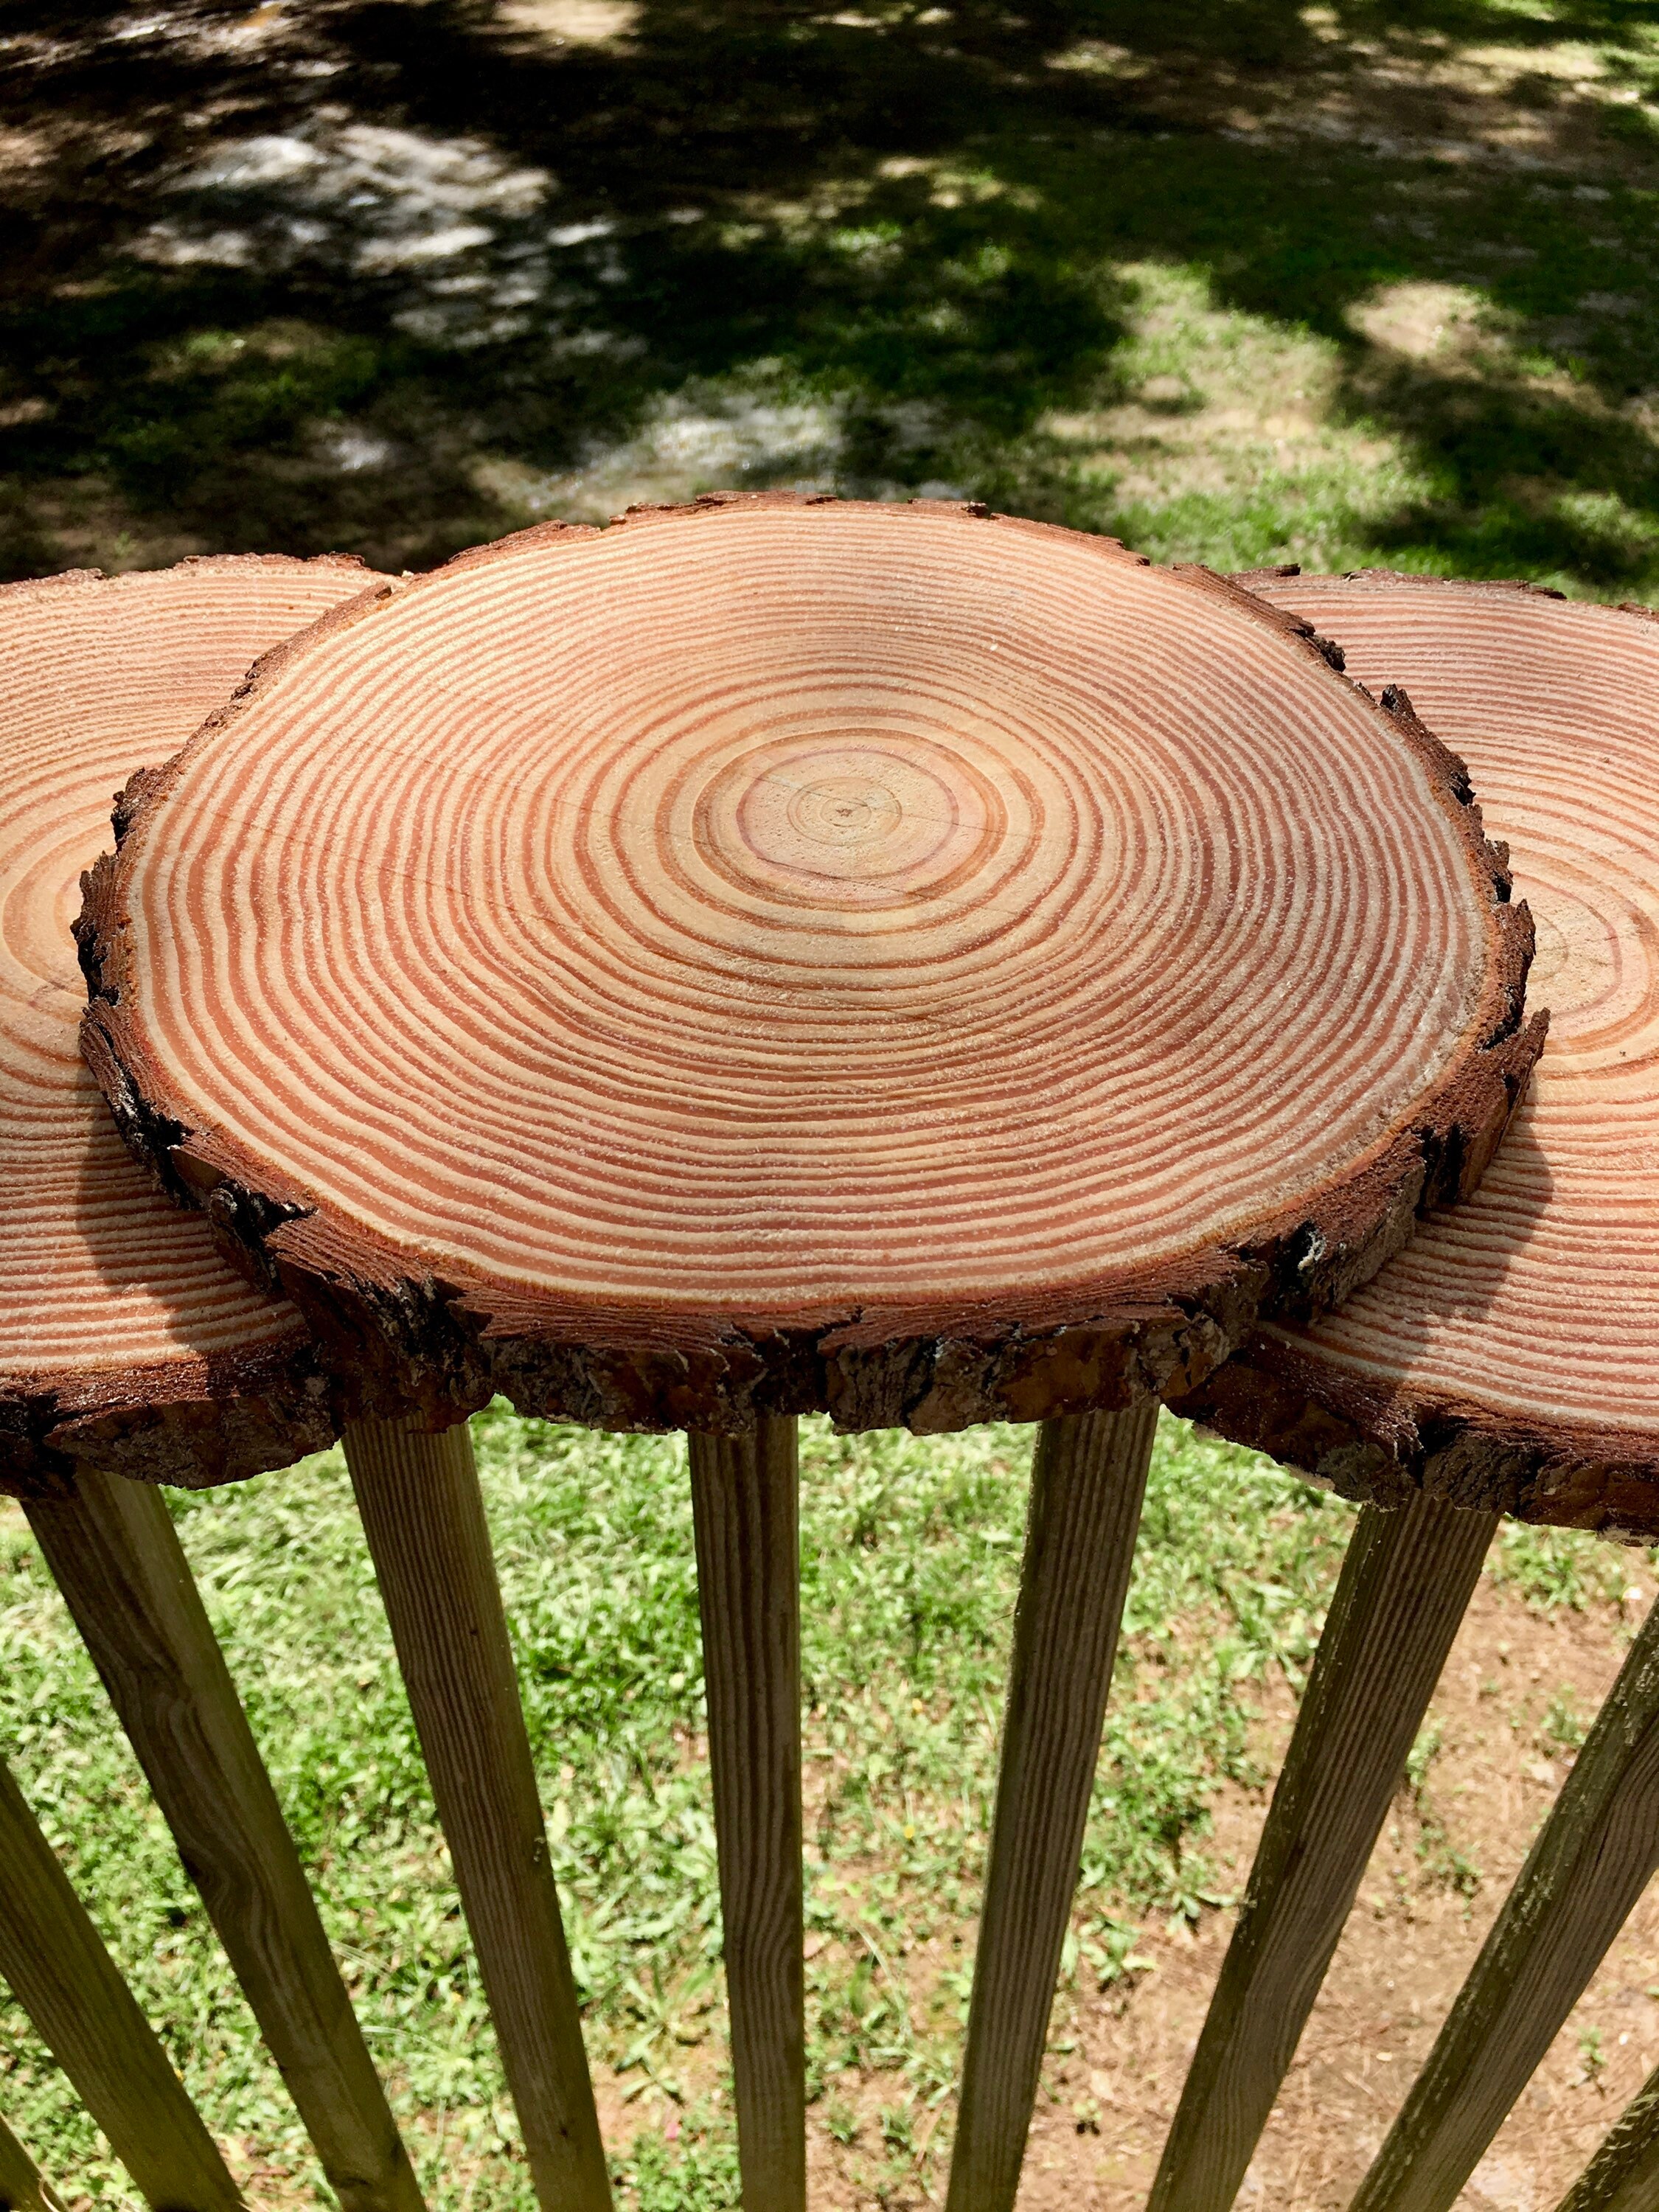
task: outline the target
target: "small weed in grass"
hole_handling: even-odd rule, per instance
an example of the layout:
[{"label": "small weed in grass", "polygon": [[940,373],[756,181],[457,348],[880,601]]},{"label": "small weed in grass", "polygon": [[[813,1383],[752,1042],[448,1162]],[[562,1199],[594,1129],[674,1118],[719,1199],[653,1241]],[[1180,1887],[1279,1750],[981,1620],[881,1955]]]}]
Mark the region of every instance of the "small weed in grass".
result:
[{"label": "small weed in grass", "polygon": [[735,2147],[726,2140],[713,2144],[696,2141],[684,2148],[671,2148],[658,2133],[649,2132],[636,2136],[631,2158],[614,2169],[620,2202],[632,2212],[686,2212],[694,2206],[697,2212],[726,2212],[741,2203]]},{"label": "small weed in grass", "polygon": [[[1534,1610],[1546,1613],[1563,1606],[1580,1613],[1596,1602],[1626,1605],[1632,1601],[1627,1590],[1633,1560],[1643,1559],[1591,1532],[1537,1527],[1506,1522],[1501,1528],[1488,1563],[1498,1583],[1515,1588]],[[1648,1572],[1659,1571],[1648,1554]]]},{"label": "small weed in grass", "polygon": [[1576,1699],[1570,1691],[1560,1691],[1552,1698],[1544,1719],[1541,1733],[1552,1747],[1575,1752],[1582,1747],[1589,1732],[1589,1723],[1579,1711]]},{"label": "small weed in grass", "polygon": [[843,2100],[837,2098],[831,2101],[827,2111],[826,2124],[832,2138],[843,2147],[849,2147],[858,2140],[860,2131],[860,2122],[854,2109]]},{"label": "small weed in grass", "polygon": [[1407,1771],[1408,1783],[1414,1797],[1420,1799],[1425,1784],[1429,1769],[1443,1747],[1443,1733],[1438,1723],[1430,1722],[1420,1730],[1407,1756]]},{"label": "small weed in grass", "polygon": [[1468,1899],[1479,1892],[1482,1879],[1480,1869],[1472,1858],[1455,1845],[1426,1788],[1430,1770],[1443,1747],[1443,1732],[1438,1723],[1430,1722],[1420,1731],[1407,1759],[1407,1781],[1419,1826],[1416,1854],[1429,1879]]}]

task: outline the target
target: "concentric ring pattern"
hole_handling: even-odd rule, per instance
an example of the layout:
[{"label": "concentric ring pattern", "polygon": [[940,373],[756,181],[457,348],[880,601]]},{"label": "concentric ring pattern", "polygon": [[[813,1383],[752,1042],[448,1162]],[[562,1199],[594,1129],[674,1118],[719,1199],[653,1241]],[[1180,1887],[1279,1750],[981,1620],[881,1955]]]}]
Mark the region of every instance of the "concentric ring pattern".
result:
[{"label": "concentric ring pattern", "polygon": [[249,559],[196,561],[169,571],[108,580],[84,573],[0,590],[0,753],[6,796],[0,815],[0,1149],[6,1184],[0,1224],[0,1400],[35,1404],[40,1422],[118,1402],[125,1389],[185,1402],[205,1391],[215,1362],[273,1352],[304,1334],[293,1308],[257,1295],[216,1255],[205,1222],[161,1200],[124,1146],[78,1048],[77,1026],[87,998],[70,927],[81,905],[80,873],[109,843],[112,796],[137,767],[163,762],[233,690],[258,656],[372,580],[356,562]]},{"label": "concentric ring pattern", "polygon": [[1532,908],[1538,937],[1529,995],[1550,1012],[1550,1036],[1528,1097],[1474,1200],[1425,1224],[1410,1249],[1342,1310],[1297,1340],[1327,1359],[1427,1405],[1464,1406],[1541,1439],[1561,1428],[1659,1440],[1659,622],[1639,612],[1562,600],[1516,587],[1366,575],[1257,581],[1256,589],[1339,641],[1360,682],[1402,684],[1428,724],[1468,761],[1490,834],[1509,841],[1516,888]]},{"label": "concentric ring pattern", "polygon": [[114,1043],[138,1083],[239,1178],[314,1212],[330,1237],[396,1249],[405,1274],[622,1310],[767,1322],[916,1304],[982,1310],[1062,1285],[1126,1284],[1284,1214],[1389,1142],[1492,1028],[1498,927],[1488,866],[1428,756],[1289,630],[1216,582],[1152,569],[1099,541],[945,509],[732,501],[586,532],[526,532],[312,635],[159,785],[120,857]]}]

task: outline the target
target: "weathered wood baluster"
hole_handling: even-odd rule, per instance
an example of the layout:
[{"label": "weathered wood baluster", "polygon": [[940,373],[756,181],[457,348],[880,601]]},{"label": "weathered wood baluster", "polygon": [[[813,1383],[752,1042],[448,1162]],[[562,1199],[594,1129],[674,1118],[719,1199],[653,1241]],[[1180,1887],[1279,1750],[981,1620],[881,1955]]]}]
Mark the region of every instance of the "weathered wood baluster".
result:
[{"label": "weathered wood baluster", "polygon": [[1659,1863],[1659,1605],[1650,1614],[1400,2114],[1353,2201],[1350,2212],[1448,2212],[1582,1992]]},{"label": "weathered wood baluster", "polygon": [[135,2001],[7,1768],[0,1763],[0,1972],[144,2197],[157,2212],[240,2212],[240,2194],[172,2064]]},{"label": "weathered wood baluster", "polygon": [[336,1965],[301,1864],[162,1495],[148,1485],[83,1469],[69,1495],[26,1504],[29,1522],[70,1607],[344,2212],[421,2212],[422,2198]]},{"label": "weathered wood baluster", "polygon": [[689,1444],[743,2197],[749,2212],[803,2212],[805,2203],[803,1917],[797,1424],[793,1418],[763,1417],[753,1431],[739,1437],[690,1436]]},{"label": "weathered wood baluster", "polygon": [[1557,2212],[1651,2212],[1659,2203],[1659,2069],[1655,2069],[1619,2118],[1588,2166],[1561,2202]]},{"label": "weathered wood baluster", "polygon": [[1121,1412],[1054,1419],[1043,1423],[1036,1449],[988,1878],[975,1971],[961,2105],[946,2212],[1009,2212],[1017,2193],[1081,1849],[1157,1419],[1155,1400]]},{"label": "weathered wood baluster", "polygon": [[545,1827],[469,1432],[465,1424],[430,1435],[397,1420],[363,1420],[347,1426],[345,1454],[495,2027],[543,2212],[605,2212],[611,2199]]},{"label": "weathered wood baluster", "polygon": [[30,2158],[3,2121],[0,2119],[0,2212],[64,2212],[61,2199],[44,2181]]},{"label": "weathered wood baluster", "polygon": [[1253,1866],[1250,1881],[1149,2200],[1148,2212],[1228,2212],[1237,2192],[1335,1948],[1368,1859],[1480,1571],[1497,1519],[1424,1498],[1393,1513],[1367,1507],[1356,1525]]}]

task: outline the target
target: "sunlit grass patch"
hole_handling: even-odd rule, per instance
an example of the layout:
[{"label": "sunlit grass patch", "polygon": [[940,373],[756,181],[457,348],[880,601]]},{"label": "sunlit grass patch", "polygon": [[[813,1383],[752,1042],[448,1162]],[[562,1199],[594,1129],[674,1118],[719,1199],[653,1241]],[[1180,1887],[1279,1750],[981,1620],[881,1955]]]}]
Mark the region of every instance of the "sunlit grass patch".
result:
[{"label": "sunlit grass patch", "polygon": [[1501,1526],[1489,1557],[1488,1571],[1499,1584],[1514,1589],[1533,1610],[1546,1613],[1561,1607],[1581,1612],[1593,1605],[1615,1604],[1628,1613],[1632,1634],[1651,1596],[1652,1562],[1641,1552],[1621,1547],[1591,1532],[1505,1522]]}]

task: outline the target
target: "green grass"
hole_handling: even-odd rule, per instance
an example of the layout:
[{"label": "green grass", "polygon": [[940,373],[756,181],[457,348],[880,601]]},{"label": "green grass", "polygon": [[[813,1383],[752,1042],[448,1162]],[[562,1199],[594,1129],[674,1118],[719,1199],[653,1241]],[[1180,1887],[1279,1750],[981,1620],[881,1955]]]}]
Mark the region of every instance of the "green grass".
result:
[{"label": "green grass", "polygon": [[1587,1540],[1559,1530],[1507,1522],[1501,1528],[1487,1569],[1499,1585],[1513,1589],[1534,1610],[1547,1613],[1561,1607],[1581,1613],[1595,1603],[1625,1605],[1631,1580],[1631,1553],[1614,1544]]},{"label": "green grass", "polygon": [[[838,1437],[814,1421],[803,1437],[803,1539],[811,2094],[878,2186],[912,2175],[948,2142],[946,2098],[958,2058],[1023,1521],[1030,1431],[990,1427],[951,1438]],[[736,2203],[729,2107],[722,2091],[723,1999],[688,1495],[678,1440],[610,1437],[518,1419],[498,1407],[474,1428],[592,2052],[620,2077],[623,2199],[653,2212],[695,2212]],[[382,1613],[338,1455],[238,1488],[173,1499],[181,1530],[437,2212],[529,2212],[528,2181]],[[1066,1971],[1080,1995],[1136,1972],[1135,1936],[1148,1915],[1196,1919],[1237,1884],[1206,1856],[1208,1807],[1221,1782],[1264,1780],[1259,1692],[1277,1674],[1300,1686],[1353,1511],[1253,1455],[1206,1442],[1165,1419],[1150,1486]],[[21,1516],[0,1520],[0,1745],[215,2130],[276,2201],[304,2201],[316,2174],[280,2086]],[[19,2014],[0,2008],[0,2109],[64,2183],[100,2204],[132,2201]],[[1550,1531],[1508,1539],[1495,1561],[1540,1607],[1601,1597],[1610,1547]],[[847,2086],[879,2081],[881,2118],[862,2117]]]},{"label": "green grass", "polygon": [[552,514],[599,520],[632,499],[784,482],[886,497],[952,491],[1128,538],[1160,557],[1524,574],[1587,595],[1659,598],[1659,468],[1653,366],[1659,334],[1659,9],[1635,0],[1042,0],[1021,9],[913,0],[637,0],[609,40],[534,28],[508,0],[351,0],[283,9],[238,59],[218,37],[211,0],[181,0],[105,32],[67,0],[2,0],[0,81],[28,130],[0,160],[0,208],[27,241],[0,294],[0,571],[22,574],[82,560],[145,566],[194,549],[354,550],[395,570]]}]

